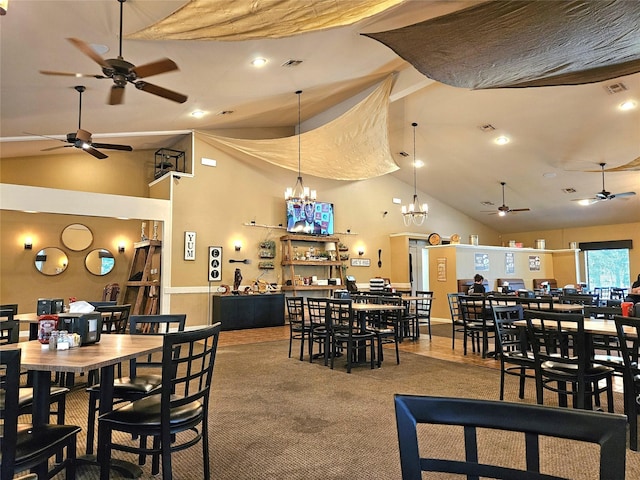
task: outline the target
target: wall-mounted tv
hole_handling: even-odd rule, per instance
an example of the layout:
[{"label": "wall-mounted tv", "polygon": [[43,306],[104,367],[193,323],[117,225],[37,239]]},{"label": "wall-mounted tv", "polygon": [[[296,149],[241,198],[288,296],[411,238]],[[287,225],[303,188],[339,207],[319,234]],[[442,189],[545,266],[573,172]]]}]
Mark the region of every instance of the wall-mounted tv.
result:
[{"label": "wall-mounted tv", "polygon": [[313,202],[306,204],[303,208],[291,201],[286,201],[287,215],[287,231],[293,233],[297,233],[321,235],[333,235],[334,231],[334,209],[332,203],[320,202]]}]

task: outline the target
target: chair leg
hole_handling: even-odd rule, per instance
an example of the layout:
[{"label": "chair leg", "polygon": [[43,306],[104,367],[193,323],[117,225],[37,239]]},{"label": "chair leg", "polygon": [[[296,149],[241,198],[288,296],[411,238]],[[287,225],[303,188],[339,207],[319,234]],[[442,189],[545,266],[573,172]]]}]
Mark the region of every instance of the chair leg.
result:
[{"label": "chair leg", "polygon": [[505,366],[503,361],[501,361],[501,367],[500,388],[500,394],[499,398],[500,400],[504,400],[504,394],[505,374]]},{"label": "chair leg", "polygon": [[628,389],[629,391],[628,397],[627,401],[629,405],[628,417],[630,433],[629,432],[630,445],[630,449],[634,451],[638,451],[638,424],[637,420],[640,398],[634,398],[634,393],[633,389]]},{"label": "chair leg", "polygon": [[289,347],[288,354],[288,358],[291,358],[292,345],[293,339],[293,331],[291,330],[290,329]]},{"label": "chair leg", "polygon": [[[162,460],[163,466],[163,478],[171,478],[171,468],[165,468],[164,454],[154,453],[152,457],[152,475],[158,475],[160,470],[160,456],[164,457]],[[152,444],[154,451],[158,449],[161,441],[160,436],[154,436]],[[168,455],[170,462],[170,451]]]},{"label": "chair leg", "polygon": [[97,459],[100,466],[100,480],[109,480],[110,472],[111,446],[111,436],[112,434],[111,429],[106,423],[98,426],[98,444]]},{"label": "chair leg", "polygon": [[[203,462],[204,480],[210,480],[211,475],[210,470],[209,457],[208,424],[208,419],[206,414],[202,422],[202,435],[203,457]],[[209,411],[205,408],[205,412]]]},{"label": "chair leg", "polygon": [[[374,340],[372,337],[370,340],[370,368],[373,369],[375,368],[374,347]],[[396,350],[397,352],[398,345],[396,341]]]},{"label": "chair leg", "polygon": [[299,360],[302,361],[303,361],[304,352],[304,348],[306,341],[306,334],[304,330],[301,332],[300,343],[300,353]]},{"label": "chair leg", "polygon": [[521,367],[520,372],[519,398],[524,400],[525,387],[526,377],[526,373],[527,369],[525,367]]},{"label": "chair leg", "polygon": [[88,420],[87,426],[86,449],[86,454],[89,455],[93,453],[94,442],[95,436],[95,427],[97,407],[98,393],[93,391],[89,393]]}]

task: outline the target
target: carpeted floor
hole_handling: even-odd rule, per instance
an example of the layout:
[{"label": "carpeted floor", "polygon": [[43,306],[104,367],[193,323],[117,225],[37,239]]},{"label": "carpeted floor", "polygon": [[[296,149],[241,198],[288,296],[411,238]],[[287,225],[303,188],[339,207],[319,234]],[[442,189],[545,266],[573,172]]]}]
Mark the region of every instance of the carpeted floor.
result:
[{"label": "carpeted floor", "polygon": [[[217,480],[271,479],[275,480],[354,479],[399,479],[400,474],[393,400],[393,393],[423,394],[493,399],[498,398],[499,370],[450,362],[402,352],[400,365],[396,365],[390,350],[382,369],[371,370],[361,365],[348,375],[341,361],[333,371],[319,363],[311,364],[287,357],[288,341],[275,341],[255,344],[219,348],[214,375],[210,421],[210,450],[213,478]],[[598,478],[593,463],[594,451],[569,445],[561,448],[549,447],[544,454],[550,459],[544,468],[558,469],[569,478],[579,479]],[[202,479],[202,454],[200,445],[174,455],[174,479]],[[511,438],[490,436],[486,454],[506,462],[513,456],[518,457],[523,447]],[[67,407],[67,422],[86,426],[87,395],[82,388],[71,392]],[[437,429],[434,444],[448,451],[459,450],[460,441],[450,433]],[[640,453],[627,451],[627,479],[640,479]],[[506,400],[517,402],[517,379],[507,379]],[[97,479],[97,467],[81,467],[78,472],[79,479]],[[534,403],[534,387],[529,384],[524,402]],[[78,439],[78,453],[84,453],[84,431]],[[149,466],[144,466],[144,478],[151,478]],[[622,408],[622,398],[616,394],[617,410]],[[114,457],[135,460],[119,452]]]}]

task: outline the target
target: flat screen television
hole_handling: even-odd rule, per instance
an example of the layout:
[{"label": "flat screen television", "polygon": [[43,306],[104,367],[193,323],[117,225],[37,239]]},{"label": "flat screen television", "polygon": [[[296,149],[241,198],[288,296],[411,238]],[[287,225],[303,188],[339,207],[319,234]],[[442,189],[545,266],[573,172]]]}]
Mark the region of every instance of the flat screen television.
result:
[{"label": "flat screen television", "polygon": [[287,217],[287,231],[291,233],[309,234],[316,235],[333,235],[334,231],[334,208],[332,203],[322,202],[314,202],[306,204],[304,208],[294,204],[292,201],[286,201]]}]

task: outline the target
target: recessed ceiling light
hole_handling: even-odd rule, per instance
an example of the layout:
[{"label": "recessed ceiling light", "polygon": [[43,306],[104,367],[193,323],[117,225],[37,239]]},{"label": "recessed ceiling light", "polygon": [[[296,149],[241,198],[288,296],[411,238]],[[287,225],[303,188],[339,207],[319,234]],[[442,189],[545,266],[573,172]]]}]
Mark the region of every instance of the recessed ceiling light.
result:
[{"label": "recessed ceiling light", "polygon": [[416,168],[420,168],[424,166],[426,164],[421,160],[415,160],[414,163]]},{"label": "recessed ceiling light", "polygon": [[624,102],[619,105],[619,109],[623,111],[631,110],[636,108],[637,106],[637,102],[633,100],[629,100]]},{"label": "recessed ceiling light", "polygon": [[192,116],[199,119],[200,118],[202,118],[205,114],[205,112],[200,110],[196,110],[192,112],[191,115]]},{"label": "recessed ceiling light", "polygon": [[504,145],[509,143],[510,141],[510,139],[506,136],[499,136],[493,141],[498,145]]},{"label": "recessed ceiling light", "polygon": [[255,67],[262,67],[267,64],[267,59],[261,57],[257,57],[251,61],[251,65]]},{"label": "recessed ceiling light", "polygon": [[556,177],[556,173],[554,172],[545,172],[544,174],[543,172],[543,177],[546,178],[554,178]]},{"label": "recessed ceiling light", "polygon": [[96,44],[92,43],[88,45],[94,50],[94,51],[100,55],[104,55],[105,53],[109,52],[109,48],[107,45],[101,44]]}]

